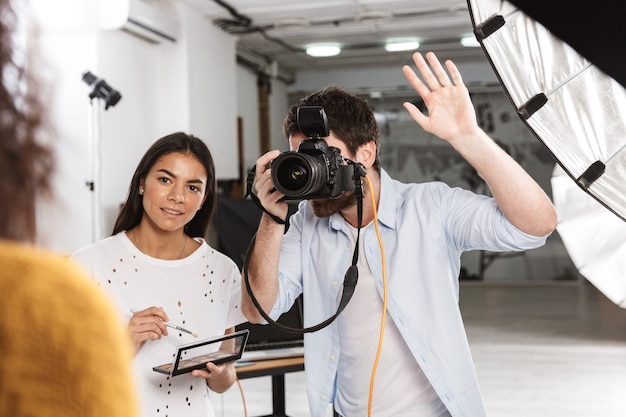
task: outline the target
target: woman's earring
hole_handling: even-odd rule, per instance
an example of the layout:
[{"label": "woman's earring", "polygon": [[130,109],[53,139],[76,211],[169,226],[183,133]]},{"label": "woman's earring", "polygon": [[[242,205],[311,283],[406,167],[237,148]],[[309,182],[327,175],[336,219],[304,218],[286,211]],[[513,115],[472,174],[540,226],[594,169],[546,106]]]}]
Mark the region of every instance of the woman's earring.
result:
[{"label": "woman's earring", "polygon": [[139,190],[139,194],[142,195],[144,194],[144,189],[142,188]]}]

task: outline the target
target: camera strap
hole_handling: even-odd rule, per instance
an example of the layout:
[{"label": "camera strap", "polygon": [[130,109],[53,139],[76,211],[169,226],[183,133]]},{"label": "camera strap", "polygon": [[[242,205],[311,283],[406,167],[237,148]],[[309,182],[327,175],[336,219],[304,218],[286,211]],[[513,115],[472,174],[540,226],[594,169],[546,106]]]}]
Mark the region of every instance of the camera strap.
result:
[{"label": "camera strap", "polygon": [[258,197],[252,191],[252,186],[254,181],[256,165],[254,165],[250,170],[247,177],[246,184],[247,182],[246,189],[246,193],[244,197],[245,200],[249,195],[251,198],[260,209],[273,219],[276,223],[285,225],[287,230],[288,225],[286,219],[282,219],[266,210],[261,203]]},{"label": "camera strap", "polygon": [[[270,318],[260,305],[254,295],[249,282],[248,271],[249,258],[255,243],[256,237],[256,232],[249,245],[243,265],[243,275],[247,292],[260,315],[271,325],[285,332],[298,334],[315,332],[331,324],[345,308],[352,297],[358,280],[358,267],[357,267],[359,247],[360,232],[362,225],[363,203],[363,196],[362,177],[366,174],[363,165],[353,161],[347,160],[347,162],[354,165],[354,173],[353,177],[355,184],[355,193],[357,201],[357,235],[351,265],[345,273],[341,298],[336,313],[324,321],[313,326],[302,328],[293,328],[282,324]],[[272,215],[263,209],[258,198],[256,198],[257,203],[267,214]],[[250,181],[250,174],[247,179]],[[252,187],[249,183],[248,188]],[[252,196],[252,193],[246,193]],[[277,216],[276,219],[281,220]]]}]

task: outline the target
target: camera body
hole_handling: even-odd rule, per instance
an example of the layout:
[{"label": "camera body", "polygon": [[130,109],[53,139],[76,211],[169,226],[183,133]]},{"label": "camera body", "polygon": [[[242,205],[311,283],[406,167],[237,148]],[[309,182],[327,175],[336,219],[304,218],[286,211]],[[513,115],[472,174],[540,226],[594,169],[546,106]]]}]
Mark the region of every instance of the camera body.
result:
[{"label": "camera body", "polygon": [[352,164],[344,164],[340,149],[328,145],[322,138],[328,136],[330,132],[326,115],[321,106],[305,106],[298,108],[297,115],[298,126],[307,139],[301,142],[297,151],[289,151],[281,153],[271,164],[271,176],[275,189],[283,194],[286,200],[317,199],[330,199],[339,197],[344,191],[354,191],[354,168]]}]

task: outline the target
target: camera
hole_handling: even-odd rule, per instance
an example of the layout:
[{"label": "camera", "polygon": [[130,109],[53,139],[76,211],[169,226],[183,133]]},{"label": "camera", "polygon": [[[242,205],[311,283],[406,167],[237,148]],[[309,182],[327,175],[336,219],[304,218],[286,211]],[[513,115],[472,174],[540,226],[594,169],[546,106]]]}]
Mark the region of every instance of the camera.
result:
[{"label": "camera", "polygon": [[330,146],[321,138],[328,136],[330,131],[326,114],[322,106],[304,106],[297,109],[297,122],[301,132],[308,138],[301,142],[297,151],[289,151],[281,153],[271,164],[271,176],[275,189],[283,194],[287,200],[310,199],[330,199],[339,197],[344,191],[354,191],[354,164],[345,164],[338,148]]}]

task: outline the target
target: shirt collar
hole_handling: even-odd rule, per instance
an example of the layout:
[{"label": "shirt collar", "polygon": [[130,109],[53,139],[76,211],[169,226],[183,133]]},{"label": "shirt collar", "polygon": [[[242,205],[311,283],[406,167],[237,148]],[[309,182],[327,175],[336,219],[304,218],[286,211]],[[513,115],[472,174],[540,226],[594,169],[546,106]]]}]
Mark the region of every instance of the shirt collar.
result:
[{"label": "shirt collar", "polygon": [[[390,176],[386,173],[385,169],[381,169],[380,178],[381,176],[381,187],[379,203],[377,211],[377,215],[379,223],[391,229],[396,229],[397,216],[396,215],[403,201],[402,197],[397,191]],[[329,225],[335,230],[340,230],[345,221],[339,212],[331,215]],[[369,198],[369,194],[363,198]]]},{"label": "shirt collar", "polygon": [[384,169],[381,169],[380,178],[380,195],[377,215],[379,223],[391,229],[396,229],[397,213],[403,202],[402,196],[398,192],[391,178]]}]

